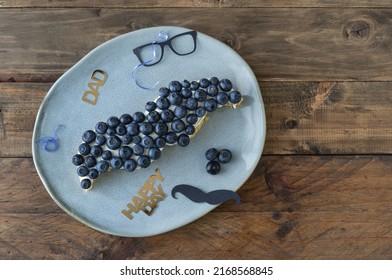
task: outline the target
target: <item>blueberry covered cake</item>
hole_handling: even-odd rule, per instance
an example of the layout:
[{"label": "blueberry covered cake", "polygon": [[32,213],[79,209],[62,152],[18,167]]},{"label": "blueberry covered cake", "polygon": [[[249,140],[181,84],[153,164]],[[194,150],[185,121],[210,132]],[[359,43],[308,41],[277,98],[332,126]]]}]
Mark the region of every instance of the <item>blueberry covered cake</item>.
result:
[{"label": "blueberry covered cake", "polygon": [[177,81],[171,81],[167,87],[160,88],[158,93],[160,97],[154,101],[150,101],[145,104],[145,112],[136,112],[132,115],[124,114],[119,117],[112,116],[105,122],[101,121],[96,124],[95,129],[85,131],[82,136],[83,141],[78,148],[78,153],[73,156],[72,161],[77,167],[77,173],[81,181],[81,187],[86,190],[90,189],[93,185],[93,181],[102,174],[114,169],[122,169],[128,172],[132,172],[140,168],[148,168],[152,161],[160,158],[162,149],[166,145],[179,145],[185,147],[190,143],[190,139],[195,135],[207,118],[207,112],[214,112],[218,107],[227,106],[235,108],[243,101],[241,93],[234,89],[230,80],[214,78],[208,79],[204,78],[198,81],[189,82],[185,80],[181,83]]}]

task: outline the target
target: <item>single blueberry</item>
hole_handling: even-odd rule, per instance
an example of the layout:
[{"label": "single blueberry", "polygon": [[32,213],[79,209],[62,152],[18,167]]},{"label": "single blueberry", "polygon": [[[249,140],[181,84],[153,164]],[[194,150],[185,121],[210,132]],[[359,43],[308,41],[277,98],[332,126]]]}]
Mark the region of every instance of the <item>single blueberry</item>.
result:
[{"label": "single blueberry", "polygon": [[209,174],[214,175],[218,174],[220,172],[221,168],[219,162],[215,161],[211,161],[207,163],[206,170]]},{"label": "single blueberry", "polygon": [[201,80],[200,78],[199,84],[201,88],[206,88],[210,85],[210,81],[208,79],[204,78],[202,78]]},{"label": "single blueberry", "polygon": [[217,102],[221,105],[226,105],[228,103],[229,99],[229,95],[225,92],[219,92],[216,98]]},{"label": "single blueberry", "polygon": [[103,151],[101,147],[98,145],[94,145],[91,149],[90,153],[95,157],[97,157],[101,156]]},{"label": "single blueberry", "polygon": [[193,125],[197,123],[198,119],[197,115],[195,114],[189,114],[188,116],[187,114],[186,120],[188,123]]},{"label": "single blueberry", "polygon": [[218,158],[219,162],[224,164],[230,162],[232,158],[232,154],[230,150],[226,149],[222,149],[219,153]]},{"label": "single blueberry", "polygon": [[81,155],[88,155],[90,153],[90,149],[91,149],[89,144],[85,143],[81,143],[78,149],[78,150]]},{"label": "single blueberry", "polygon": [[185,128],[185,133],[188,135],[193,135],[195,132],[195,127],[192,125],[187,125]]},{"label": "single blueberry", "polygon": [[106,137],[104,135],[100,134],[98,134],[96,138],[95,143],[98,145],[104,145],[106,142]]},{"label": "single blueberry", "polygon": [[185,100],[185,105],[187,109],[191,110],[195,110],[198,106],[198,102],[196,98],[192,97],[189,98]]},{"label": "single blueberry", "polygon": [[157,107],[162,110],[165,109],[169,108],[170,104],[169,100],[165,97],[160,97],[156,102]]},{"label": "single blueberry", "polygon": [[155,140],[155,143],[156,147],[161,148],[163,148],[166,144],[166,142],[165,138],[161,137],[157,137]]},{"label": "single blueberry", "polygon": [[153,127],[151,123],[147,122],[144,122],[139,124],[139,129],[142,134],[147,135],[151,134],[153,131]]},{"label": "single blueberry", "polygon": [[162,97],[167,97],[169,95],[170,91],[169,89],[165,87],[161,87],[158,92],[158,94]]},{"label": "single blueberry", "polygon": [[205,156],[208,161],[211,161],[217,159],[219,153],[217,149],[213,148],[211,148],[206,151]]},{"label": "single blueberry", "polygon": [[96,168],[100,173],[104,173],[108,171],[109,167],[109,163],[107,161],[101,160],[103,161],[99,161],[97,164]]},{"label": "single blueberry", "polygon": [[182,82],[182,86],[185,88],[189,88],[190,84],[191,83],[187,80],[185,80]]},{"label": "single blueberry", "polygon": [[139,156],[143,154],[144,152],[144,148],[143,146],[139,144],[135,144],[133,147],[133,151],[135,155]]},{"label": "single blueberry", "polygon": [[127,114],[122,114],[124,115],[121,115],[119,119],[122,124],[125,125],[126,125],[132,122],[132,118],[131,115]]},{"label": "single blueberry", "polygon": [[172,92],[179,92],[182,88],[182,84],[180,82],[176,81],[171,81],[169,84],[169,90]]},{"label": "single blueberry", "polygon": [[161,121],[160,121],[156,123],[154,127],[154,131],[158,136],[162,136],[166,134],[168,132],[168,128],[167,124]]},{"label": "single blueberry", "polygon": [[128,135],[130,134],[126,134],[122,136],[121,139],[122,143],[126,145],[130,144],[132,141],[132,136]]},{"label": "single blueberry", "polygon": [[190,84],[190,89],[193,90],[197,90],[199,87],[199,83],[196,81],[192,81]]},{"label": "single blueberry", "polygon": [[204,107],[208,112],[212,112],[216,110],[218,106],[218,104],[216,100],[211,98],[209,99],[207,99],[204,103]]},{"label": "single blueberry", "polygon": [[127,127],[127,133],[131,136],[133,136],[139,134],[139,125],[137,123],[134,122],[130,123]]},{"label": "single blueberry", "polygon": [[118,151],[119,157],[120,157],[124,159],[128,159],[132,157],[133,152],[132,148],[128,146],[123,146],[119,148],[119,153]]},{"label": "single blueberry", "polygon": [[88,174],[88,176],[90,179],[94,179],[98,178],[99,174],[98,170],[94,168],[95,169],[91,169]]},{"label": "single blueberry", "polygon": [[171,124],[171,128],[173,132],[178,133],[182,132],[185,128],[185,123],[180,119],[175,119]]},{"label": "single blueberry", "polygon": [[135,112],[132,116],[132,117],[134,121],[134,122],[139,123],[143,122],[145,119],[145,115],[141,112]]},{"label": "single blueberry", "polygon": [[140,156],[137,160],[137,165],[141,167],[142,168],[146,168],[150,165],[150,161],[151,162],[149,157],[145,155]]},{"label": "single blueberry", "polygon": [[153,147],[149,149],[147,154],[148,156],[151,160],[155,160],[159,159],[161,155],[161,151],[160,149],[156,147]]},{"label": "single blueberry", "polygon": [[95,131],[100,134],[102,134],[106,133],[108,126],[105,122],[98,122],[95,127]]},{"label": "single blueberry", "polygon": [[231,91],[229,94],[229,99],[231,103],[235,104],[241,101],[242,97],[241,93],[237,91]]},{"label": "single blueberry", "polygon": [[180,119],[186,116],[187,112],[187,111],[186,107],[182,105],[178,105],[174,110],[174,113],[175,117],[179,118]]},{"label": "single blueberry", "polygon": [[194,92],[194,97],[195,97],[197,101],[202,102],[206,100],[207,99],[207,95],[205,91],[201,89],[199,89]]},{"label": "single blueberry", "polygon": [[151,112],[155,110],[156,108],[157,107],[155,102],[151,101],[150,101],[146,103],[145,108],[147,111]]},{"label": "single blueberry", "polygon": [[80,184],[81,184],[81,187],[86,190],[90,188],[91,186],[91,182],[90,180],[86,178],[87,179],[83,179]]},{"label": "single blueberry", "polygon": [[153,123],[155,123],[160,120],[160,114],[156,111],[151,111],[147,116],[147,118],[148,122]]},{"label": "single blueberry", "polygon": [[210,96],[214,97],[218,94],[218,90],[217,86],[213,85],[209,85],[211,86],[208,86],[207,90],[207,94]]},{"label": "single blueberry", "polygon": [[96,136],[95,132],[91,130],[88,130],[83,133],[82,140],[87,143],[90,143],[94,141],[96,137]]},{"label": "single blueberry", "polygon": [[182,89],[181,93],[182,97],[186,99],[192,96],[192,92],[189,88],[186,88]]},{"label": "single blueberry", "polygon": [[141,143],[142,140],[141,136],[137,135],[135,136],[133,136],[132,141],[134,144],[138,144]]},{"label": "single blueberry", "polygon": [[173,132],[169,132],[165,135],[165,139],[168,144],[175,144],[177,141],[177,135]]},{"label": "single blueberry", "polygon": [[112,136],[116,135],[116,128],[111,128],[110,126],[107,130],[106,134],[110,136]]},{"label": "single blueberry", "polygon": [[161,113],[161,117],[162,121],[167,122],[169,122],[173,121],[174,117],[174,114],[172,110],[168,109],[163,109]]},{"label": "single blueberry", "polygon": [[217,86],[219,83],[219,79],[216,77],[211,77],[210,80],[210,84]]},{"label": "single blueberry", "polygon": [[107,151],[103,151],[102,156],[101,155],[102,159],[106,160],[110,160],[112,158],[112,154],[111,151],[105,150]]},{"label": "single blueberry", "polygon": [[84,161],[84,162],[86,166],[86,167],[90,168],[96,165],[96,160],[94,156],[87,156]]},{"label": "single blueberry", "polygon": [[113,150],[118,149],[121,145],[121,139],[119,137],[115,136],[110,136],[107,140],[106,144],[108,148]]},{"label": "single blueberry", "polygon": [[185,134],[181,134],[178,138],[179,139],[177,141],[179,145],[183,147],[187,146],[190,142],[190,140],[189,136]]},{"label": "single blueberry", "polygon": [[123,160],[119,157],[116,156],[112,158],[110,162],[110,166],[115,169],[120,169],[123,165]]},{"label": "single blueberry", "polygon": [[141,144],[146,148],[150,148],[154,145],[154,141],[152,137],[148,136],[144,136],[142,139]]},{"label": "single blueberry", "polygon": [[219,84],[219,86],[222,90],[227,92],[231,90],[232,88],[232,84],[230,80],[228,79],[222,79]]},{"label": "single blueberry", "polygon": [[137,164],[135,160],[131,159],[124,161],[124,170],[129,171],[127,172],[131,172],[135,170],[137,166]]},{"label": "single blueberry", "polygon": [[107,121],[108,126],[112,128],[113,128],[117,127],[120,123],[120,121],[117,117],[113,116],[111,116]]},{"label": "single blueberry", "polygon": [[126,129],[125,125],[121,124],[117,126],[116,129],[116,133],[121,136],[126,134],[127,132],[127,127]]},{"label": "single blueberry", "polygon": [[179,105],[181,104],[183,99],[181,94],[178,92],[171,92],[168,98],[169,101],[171,105]]},{"label": "single blueberry", "polygon": [[82,164],[84,160],[83,156],[79,154],[75,154],[77,155],[74,155],[72,159],[72,163],[76,166],[78,166]]},{"label": "single blueberry", "polygon": [[78,176],[83,177],[88,175],[89,171],[89,169],[85,166],[80,166],[77,168],[77,172]]},{"label": "single blueberry", "polygon": [[205,111],[204,107],[199,107],[195,110],[195,115],[196,113],[197,117],[201,117],[200,118],[204,116],[206,113],[206,109]]}]

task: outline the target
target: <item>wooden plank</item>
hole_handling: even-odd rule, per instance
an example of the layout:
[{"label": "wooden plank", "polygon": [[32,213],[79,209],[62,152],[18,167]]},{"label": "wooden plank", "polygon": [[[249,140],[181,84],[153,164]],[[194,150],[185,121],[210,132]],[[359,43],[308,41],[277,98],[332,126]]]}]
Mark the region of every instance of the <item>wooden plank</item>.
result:
[{"label": "wooden plank", "polygon": [[[392,103],[390,92],[392,82],[298,82],[261,82],[260,85],[265,105],[267,128],[267,135],[263,154],[391,154],[392,153],[390,115]],[[0,83],[0,157],[31,157],[31,138],[36,114],[45,94],[49,90],[50,84],[46,83]]]},{"label": "wooden plank", "polygon": [[[0,179],[2,186],[0,190],[0,259],[228,259],[392,259],[392,204],[392,190],[389,183],[392,175],[392,156],[264,156],[252,176],[239,191],[241,202],[238,206],[228,201],[212,212],[192,223],[169,233],[147,238],[119,238],[97,232],[81,224],[65,213],[59,211],[39,183],[30,159],[0,159]],[[9,172],[15,167],[17,172]],[[33,199],[24,199],[29,196]]]},{"label": "wooden plank", "polygon": [[[392,35],[389,31],[392,24],[392,9],[372,9],[278,8],[265,9],[261,8],[239,8],[231,10],[216,8],[194,8],[190,17],[188,8],[164,9],[92,9],[86,8],[63,9],[0,9],[0,81],[48,81],[57,77],[95,47],[108,40],[124,33],[151,26],[166,25],[181,25],[210,35],[234,48],[250,65],[260,81],[389,81],[392,77],[391,41]],[[211,18],[219,18],[218,24],[210,25]]]}]

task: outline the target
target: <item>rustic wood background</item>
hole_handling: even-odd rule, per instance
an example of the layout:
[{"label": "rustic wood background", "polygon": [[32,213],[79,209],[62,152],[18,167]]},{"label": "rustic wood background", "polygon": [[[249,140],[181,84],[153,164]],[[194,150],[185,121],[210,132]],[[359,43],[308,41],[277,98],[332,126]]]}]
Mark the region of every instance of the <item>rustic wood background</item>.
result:
[{"label": "rustic wood background", "polygon": [[[153,1],[134,1],[0,0],[0,259],[381,259],[392,259],[392,100],[392,2],[388,0],[309,0],[301,1],[279,0]],[[221,40],[237,51],[249,64],[257,76],[265,103],[268,131],[262,159],[252,176],[240,190],[241,204],[237,206],[227,202],[197,221],[169,233],[147,238],[119,238],[92,230],[67,215],[53,202],[44,188],[34,168],[31,151],[31,137],[36,114],[45,94],[57,78],[92,49],[111,38],[138,29],[158,25],[178,25],[197,30]]]}]

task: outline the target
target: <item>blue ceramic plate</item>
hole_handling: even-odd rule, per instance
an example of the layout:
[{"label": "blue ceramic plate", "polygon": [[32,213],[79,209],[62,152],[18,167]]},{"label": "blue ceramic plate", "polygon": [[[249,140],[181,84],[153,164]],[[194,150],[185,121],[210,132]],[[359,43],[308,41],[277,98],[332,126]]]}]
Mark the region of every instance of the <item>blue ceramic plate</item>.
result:
[{"label": "blue ceramic plate", "polygon": [[[244,60],[233,50],[221,42],[201,33],[197,34],[197,47],[195,52],[186,56],[178,56],[166,47],[162,61],[155,66],[139,68],[136,76],[141,85],[150,86],[159,81],[154,90],[145,91],[136,86],[131,77],[131,71],[140,62],[132,51],[136,47],[156,40],[160,31],[166,31],[170,37],[189,30],[178,27],[154,27],[125,34],[102,44],[88,54],[62,76],[51,88],[45,98],[38,113],[33,134],[33,158],[39,175],[51,197],[66,212],[81,222],[97,230],[114,235],[133,237],[150,236],[169,231],[194,221],[217,207],[206,203],[194,203],[181,194],[177,194],[177,200],[170,195],[174,185],[187,184],[195,186],[207,192],[218,189],[225,189],[235,191],[243,185],[255,168],[261,156],[264,143],[266,130],[264,109],[259,87],[253,72]],[[187,147],[173,146],[164,148],[160,159],[153,162],[149,168],[130,173],[118,170],[100,176],[94,183],[94,188],[87,192],[81,189],[75,166],[70,162],[81,141],[81,134],[88,129],[93,129],[98,121],[106,121],[109,117],[144,110],[145,103],[156,98],[158,89],[173,80],[198,80],[204,77],[208,77],[229,78],[236,89],[242,93],[244,101],[240,107],[236,109],[226,107],[209,114],[209,119]],[[205,151],[211,147],[231,149],[234,160],[222,167],[222,171],[215,177],[206,173]],[[53,130],[59,123],[65,126],[59,129],[59,149],[54,152],[45,152],[37,142],[44,137],[53,136]],[[151,206],[157,206],[151,214]]]}]

